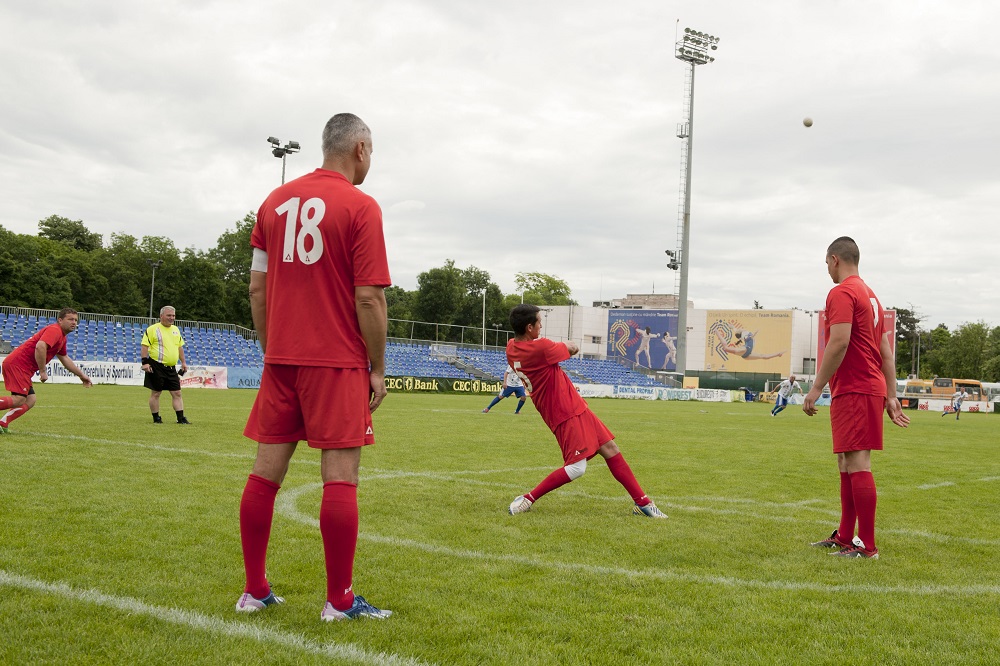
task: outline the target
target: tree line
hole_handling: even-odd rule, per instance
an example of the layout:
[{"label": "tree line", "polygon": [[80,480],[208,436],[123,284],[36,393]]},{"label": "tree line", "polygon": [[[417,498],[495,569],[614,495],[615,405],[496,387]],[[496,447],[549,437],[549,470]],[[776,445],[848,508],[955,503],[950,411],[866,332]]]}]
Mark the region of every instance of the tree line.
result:
[{"label": "tree line", "polygon": [[[16,234],[0,226],[0,304],[30,308],[53,309],[69,306],[85,312],[130,316],[148,316],[153,261],[163,262],[156,269],[153,313],[166,303],[176,307],[180,319],[225,322],[252,328],[248,299],[249,267],[252,253],[249,241],[256,215],[249,213],[219,236],[216,246],[208,250],[178,249],[171,238],[113,233],[106,244],[102,236],[87,229],[83,221],[52,215],[38,222],[38,235]],[[484,295],[487,344],[503,344],[509,334],[508,313],[520,301],[541,305],[574,305],[569,284],[555,276],[539,272],[518,273],[515,277],[515,293],[504,294],[486,271],[473,266],[462,268],[452,260],[419,274],[415,291],[392,285],[386,291],[391,337],[478,342],[483,336]],[[942,323],[931,329],[921,326],[922,319],[913,306],[890,308],[897,310],[897,375],[941,376],[1000,381],[1000,327],[992,327],[985,322],[963,323],[952,331]]]},{"label": "tree line", "polygon": [[[56,310],[68,306],[84,312],[129,316],[149,316],[154,261],[163,262],[156,267],[152,304],[154,314],[166,303],[176,307],[179,319],[224,322],[252,327],[248,296],[251,255],[250,236],[256,220],[250,212],[219,237],[215,247],[208,250],[178,249],[171,238],[113,233],[106,244],[102,236],[87,229],[83,221],[53,215],[40,221],[38,235],[16,234],[0,226],[0,305]],[[409,291],[395,285],[385,290],[391,320],[389,336],[449,341],[480,340],[483,332],[483,306],[485,293],[486,323],[489,340],[505,341],[509,309],[522,300],[540,305],[574,305],[568,283],[554,276],[536,272],[519,273],[515,278],[516,293],[504,294],[486,271],[473,266],[461,269],[450,259],[444,265],[419,274],[417,290]]]}]

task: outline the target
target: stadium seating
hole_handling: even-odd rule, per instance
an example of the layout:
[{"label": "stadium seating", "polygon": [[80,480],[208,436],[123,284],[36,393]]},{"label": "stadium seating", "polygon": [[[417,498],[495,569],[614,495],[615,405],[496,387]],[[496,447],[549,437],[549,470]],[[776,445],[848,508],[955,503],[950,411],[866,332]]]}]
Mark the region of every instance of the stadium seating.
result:
[{"label": "stadium seating", "polygon": [[[140,341],[146,325],[142,323],[122,322],[86,318],[81,320],[77,331],[68,336],[67,348],[70,358],[82,361],[140,362]],[[191,326],[179,321],[179,327],[186,343],[185,354],[188,364],[233,367],[262,367],[263,356],[256,341],[247,338],[231,328],[219,327]],[[415,342],[388,342],[386,356],[386,375],[466,379],[474,376],[445,361],[432,356],[430,344]],[[611,360],[581,359],[574,358],[563,362],[562,366],[576,383],[646,386],[663,386],[645,374],[633,371]],[[20,345],[40,328],[56,321],[54,317],[21,315],[0,312],[0,336],[14,347]],[[497,349],[457,348],[459,361],[497,379],[502,378],[507,365],[505,353]]]},{"label": "stadium seating", "polygon": [[[141,323],[119,322],[90,319],[82,319],[76,332],[67,337],[67,352],[72,359],[83,361],[103,361],[140,362],[140,344],[145,325]],[[181,332],[185,340],[185,357],[189,365],[205,365],[235,367],[259,367],[263,365],[263,356],[256,341],[245,338],[234,330],[180,326]],[[54,317],[32,317],[5,315],[0,318],[0,335],[15,347],[23,343],[40,328],[55,321]]]},{"label": "stadium seating", "polygon": [[386,352],[386,374],[390,376],[401,376],[432,377],[466,379],[472,376],[441,359],[434,358],[430,355],[431,349],[429,345],[416,343],[408,343],[388,342]]}]

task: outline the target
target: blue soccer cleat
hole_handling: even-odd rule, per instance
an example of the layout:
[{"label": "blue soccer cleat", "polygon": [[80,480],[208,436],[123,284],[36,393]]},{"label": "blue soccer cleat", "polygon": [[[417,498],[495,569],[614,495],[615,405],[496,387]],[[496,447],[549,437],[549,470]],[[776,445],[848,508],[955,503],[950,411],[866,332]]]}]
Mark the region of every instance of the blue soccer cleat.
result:
[{"label": "blue soccer cleat", "polygon": [[385,619],[392,615],[392,611],[379,609],[371,605],[361,595],[355,595],[353,604],[350,609],[344,611],[340,611],[334,608],[328,600],[321,614],[321,620],[328,622],[333,621],[351,620],[364,617],[375,619]]}]

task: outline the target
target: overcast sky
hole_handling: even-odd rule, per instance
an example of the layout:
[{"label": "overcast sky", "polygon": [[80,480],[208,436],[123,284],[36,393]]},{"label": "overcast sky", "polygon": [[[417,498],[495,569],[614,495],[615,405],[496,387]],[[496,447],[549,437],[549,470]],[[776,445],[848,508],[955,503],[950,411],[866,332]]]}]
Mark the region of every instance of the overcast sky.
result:
[{"label": "overcast sky", "polygon": [[392,277],[397,285],[414,290],[418,273],[449,260],[487,270],[504,292],[513,292],[516,272],[541,271],[566,279],[580,304],[637,293],[672,293],[676,282],[663,251],[677,247],[681,141],[674,134],[683,114],[685,64],[674,58],[675,35],[686,26],[721,37],[716,62],[696,69],[690,296],[698,308],[820,308],[831,285],[823,261],[826,245],[840,234],[855,237],[862,250],[861,273],[886,306],[915,306],[927,327],[983,320],[1000,326],[998,128],[1000,113],[1000,4],[987,2],[808,0],[666,2],[662,0],[477,2],[468,0],[213,2],[38,1],[0,4],[3,94],[0,98],[0,225],[18,233],[37,233],[37,221],[53,214],[82,220],[92,232],[170,236],[178,247],[208,248],[280,183],[281,161],[270,155],[267,136],[300,141],[303,150],[286,160],[289,180],[319,166],[321,128],[334,112],[357,112],[373,129],[373,167],[363,188],[382,204]]}]

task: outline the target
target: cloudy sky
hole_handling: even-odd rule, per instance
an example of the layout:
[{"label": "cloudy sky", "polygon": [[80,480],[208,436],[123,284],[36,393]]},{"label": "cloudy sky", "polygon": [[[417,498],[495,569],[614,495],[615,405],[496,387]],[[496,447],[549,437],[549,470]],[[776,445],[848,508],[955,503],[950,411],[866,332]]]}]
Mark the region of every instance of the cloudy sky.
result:
[{"label": "cloudy sky", "polygon": [[319,166],[321,127],[333,112],[354,111],[374,129],[373,168],[363,188],[382,204],[394,282],[414,290],[418,273],[449,260],[487,270],[505,292],[512,292],[517,271],[542,271],[566,279],[579,303],[676,288],[663,251],[677,247],[681,141],[674,134],[682,117],[685,65],[674,57],[675,36],[687,26],[721,37],[716,62],[697,69],[689,296],[698,308],[820,308],[831,285],[822,260],[827,243],[839,235],[852,235],[862,247],[862,274],[887,306],[915,306],[927,327],[981,320],[1000,326],[998,128],[1000,113],[1000,5],[983,1],[865,0],[674,1],[518,0],[494,4],[464,0],[285,0],[281,2],[42,0],[0,5],[0,24],[5,26],[0,74],[0,225],[19,233],[37,233],[37,221],[52,214],[78,219],[100,234],[166,235],[180,247],[208,248],[280,183],[281,162],[270,155],[267,136],[300,141],[303,150],[286,161],[289,179]]}]

